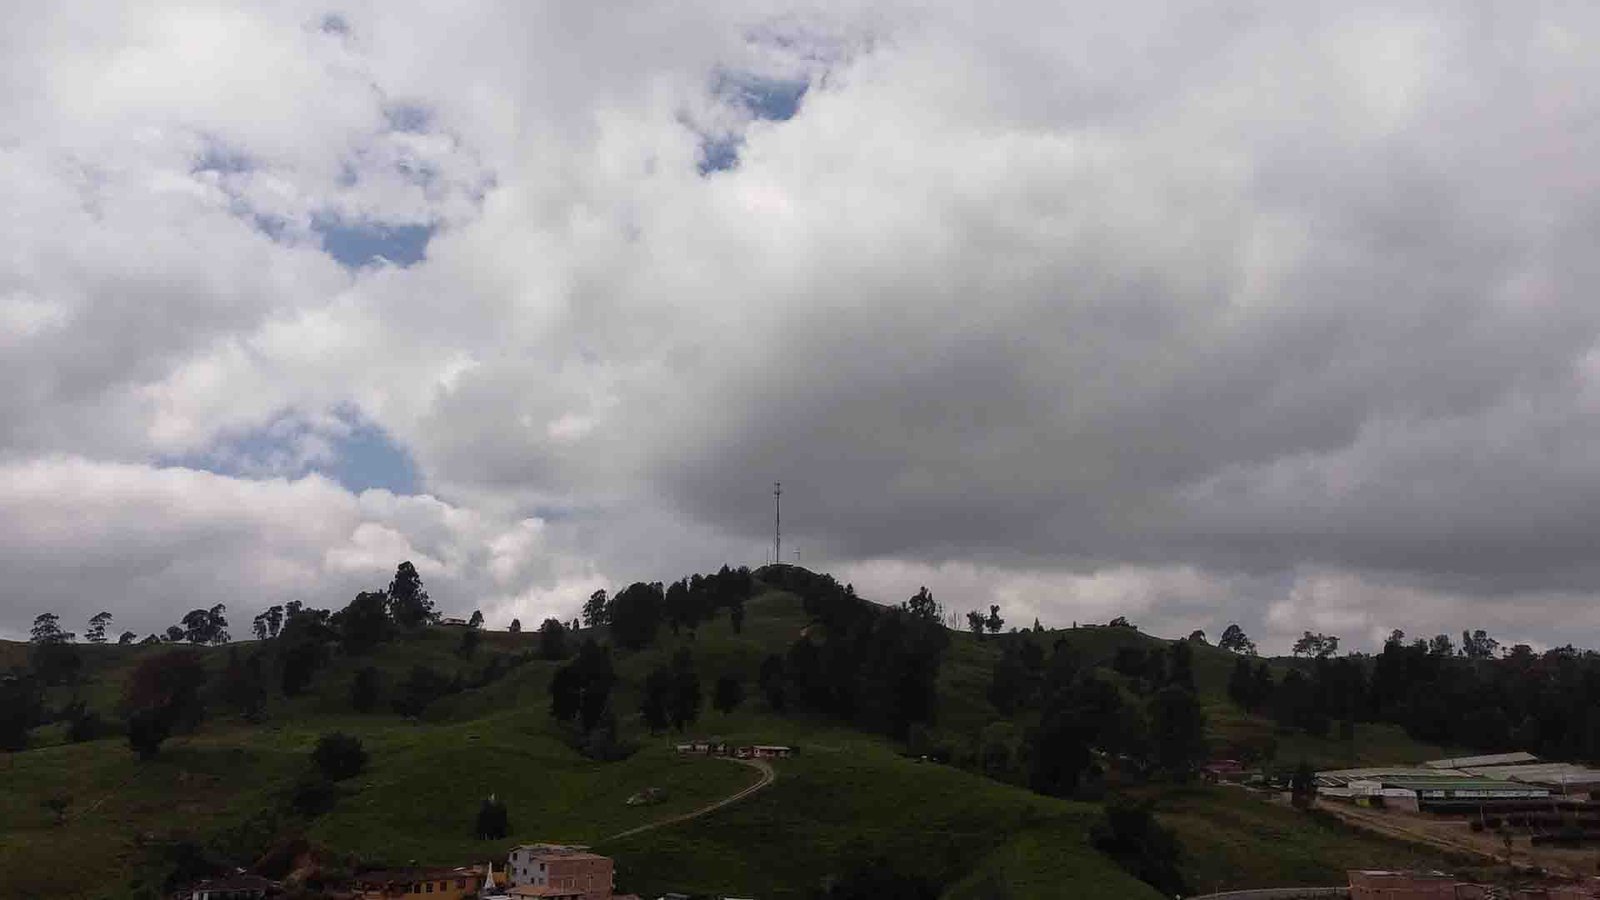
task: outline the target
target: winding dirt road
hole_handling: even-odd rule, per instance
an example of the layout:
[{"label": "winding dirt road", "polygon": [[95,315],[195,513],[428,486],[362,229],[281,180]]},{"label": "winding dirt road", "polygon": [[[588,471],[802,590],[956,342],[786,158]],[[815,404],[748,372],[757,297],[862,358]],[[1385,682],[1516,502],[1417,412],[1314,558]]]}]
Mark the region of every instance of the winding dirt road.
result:
[{"label": "winding dirt road", "polygon": [[750,767],[757,770],[761,776],[757,781],[735,793],[710,804],[692,811],[633,828],[605,838],[599,843],[605,843],[676,823],[691,820],[732,804],[765,788],[776,779],[776,773],[771,765],[766,760],[750,759],[724,758],[729,761]]}]

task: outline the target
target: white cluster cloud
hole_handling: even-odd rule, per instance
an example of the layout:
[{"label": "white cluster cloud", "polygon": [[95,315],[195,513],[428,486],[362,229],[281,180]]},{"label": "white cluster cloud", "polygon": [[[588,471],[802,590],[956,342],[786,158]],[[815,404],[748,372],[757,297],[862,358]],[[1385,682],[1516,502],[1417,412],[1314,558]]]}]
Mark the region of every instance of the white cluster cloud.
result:
[{"label": "white cluster cloud", "polygon": [[[444,18],[418,3],[351,3],[17,10],[0,26],[0,281],[0,498],[6,589],[0,631],[18,634],[37,610],[107,608],[147,631],[225,593],[244,611],[292,596],[331,605],[412,557],[448,608],[527,618],[570,613],[591,589],[763,558],[771,480],[788,485],[790,544],[879,599],[899,600],[925,582],[953,609],[1001,604],[1014,624],[1128,617],[1164,634],[1241,622],[1274,650],[1307,628],[1369,647],[1392,627],[1420,633],[1486,626],[1534,643],[1592,642],[1599,507],[1594,241],[1600,234],[1593,43],[1600,14],[1569,6],[1495,12],[1413,4],[1237,3],[1201,14],[1160,5],[700,3],[667,6],[469,3]],[[379,427],[416,462],[424,497],[353,491],[306,471],[329,470],[352,415]],[[430,228],[425,259],[349,267],[323,250],[327,229]],[[281,447],[238,452],[240,434]],[[715,153],[738,155],[731,168],[705,171]]]}]

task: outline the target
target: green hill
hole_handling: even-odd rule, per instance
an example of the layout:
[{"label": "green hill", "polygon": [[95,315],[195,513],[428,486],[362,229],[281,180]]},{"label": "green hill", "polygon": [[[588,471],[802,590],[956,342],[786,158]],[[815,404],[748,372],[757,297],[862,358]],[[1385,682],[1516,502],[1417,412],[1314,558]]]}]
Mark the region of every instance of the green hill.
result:
[{"label": "green hill", "polygon": [[[9,896],[126,897],[190,844],[246,862],[279,837],[298,835],[353,864],[461,864],[503,857],[510,844],[536,840],[590,843],[617,859],[619,887],[644,894],[671,889],[800,898],[852,860],[878,857],[943,884],[949,897],[1135,897],[1156,895],[1090,847],[1086,833],[1100,817],[1099,805],[1049,798],[948,765],[917,761],[891,740],[805,715],[774,716],[755,698],[730,715],[706,709],[693,731],[734,741],[787,743],[802,748],[799,757],[778,762],[774,785],[714,814],[618,840],[608,836],[706,805],[751,783],[756,773],[724,760],[678,757],[670,739],[625,727],[643,746],[625,761],[600,764],[575,752],[547,711],[554,661],[526,660],[495,681],[436,700],[419,720],[349,711],[347,689],[358,667],[374,665],[391,687],[417,664],[468,678],[496,655],[508,661],[535,648],[534,634],[486,633],[473,659],[457,657],[460,629],[440,626],[382,645],[366,657],[336,657],[302,698],[273,697],[259,726],[217,713],[196,733],[171,739],[154,761],[138,762],[121,736],[68,744],[59,725],[36,729],[33,747],[0,762],[0,879]],[[1346,866],[1435,864],[1400,846],[1360,837],[1233,789],[1194,786],[1180,791],[1148,789],[1163,819],[1191,850],[1182,867],[1191,882],[1210,888],[1339,882]],[[734,633],[725,617],[618,658],[618,713],[634,711],[646,672],[689,646],[706,691],[722,673],[741,678],[750,696],[761,659],[788,646],[810,621],[791,594],[766,590],[749,601],[743,633]],[[970,742],[999,715],[984,697],[997,643],[956,633],[939,681],[940,718],[932,740]],[[333,811],[309,821],[279,814],[319,735],[336,730],[358,735],[373,756],[367,772],[344,783]],[[77,686],[50,689],[51,706],[75,697],[112,716],[124,681],[139,659],[167,648],[88,646]],[[1231,655],[1198,646],[1194,670],[1217,741],[1271,726],[1234,710],[1222,694]],[[1109,658],[1119,645],[1164,643],[1129,629],[1084,628],[1045,633],[1039,640],[1066,639],[1087,662]],[[507,802],[513,826],[507,841],[479,841],[470,836],[478,804],[492,792]],[[1431,752],[1385,731],[1362,729],[1355,746],[1412,760]],[[1349,753],[1338,743],[1280,736],[1280,744],[1321,759]],[[666,799],[658,805],[628,806],[627,797],[648,787],[663,788]],[[26,657],[26,646],[0,644],[0,668]],[[200,648],[209,669],[221,671],[228,648]],[[53,796],[68,800],[63,824],[45,804]]]}]

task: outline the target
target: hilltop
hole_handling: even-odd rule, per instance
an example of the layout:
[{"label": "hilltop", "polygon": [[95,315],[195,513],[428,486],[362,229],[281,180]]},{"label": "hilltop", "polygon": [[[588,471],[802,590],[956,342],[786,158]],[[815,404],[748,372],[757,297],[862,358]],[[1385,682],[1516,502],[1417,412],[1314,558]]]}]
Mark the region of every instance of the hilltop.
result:
[{"label": "hilltop", "polygon": [[[938,717],[903,740],[811,711],[774,712],[756,689],[762,663],[787,650],[814,621],[801,597],[757,579],[739,630],[723,615],[676,634],[665,628],[642,650],[615,649],[618,740],[638,743],[638,751],[615,763],[585,758],[550,712],[550,680],[570,659],[541,659],[536,633],[483,632],[471,657],[460,656],[462,627],[436,626],[405,632],[361,655],[334,655],[301,697],[270,691],[258,725],[216,708],[197,732],[175,736],[148,762],[137,760],[121,734],[70,744],[60,723],[34,729],[31,749],[11,755],[0,771],[0,878],[20,896],[120,896],[154,888],[189,856],[222,857],[247,864],[284,839],[301,837],[342,865],[459,864],[501,857],[517,841],[550,840],[590,843],[617,859],[619,887],[642,893],[670,889],[800,898],[853,860],[876,858],[929,879],[951,897],[1059,897],[1064,884],[1080,897],[1158,896],[1091,845],[1090,834],[1103,817],[1099,802],[1042,796],[1003,774],[989,778],[968,769],[987,728],[1025,729],[1026,715],[1003,716],[985,695],[1002,654],[998,637],[952,632],[936,684]],[[1345,866],[1439,864],[1421,852],[1362,836],[1222,786],[1133,786],[1188,850],[1179,865],[1188,882],[1204,888],[1340,882]],[[774,785],[711,815],[617,840],[609,836],[709,804],[750,784],[756,773],[723,760],[679,757],[673,733],[652,737],[635,717],[649,674],[687,648],[706,688],[724,674],[746,686],[746,700],[730,714],[706,708],[685,734],[794,745],[800,755],[778,762]],[[1214,747],[1275,734],[1281,759],[1406,761],[1438,755],[1388,726],[1360,724],[1353,742],[1286,734],[1231,704],[1225,691],[1233,654],[1203,645],[1193,647],[1194,679]],[[279,813],[308,768],[307,756],[319,736],[336,730],[359,736],[372,756],[367,772],[341,784],[333,809],[312,819]],[[75,697],[106,718],[116,717],[123,684],[140,661],[172,650],[166,646],[81,646],[84,664],[76,685],[50,688],[46,705],[58,707]],[[1127,627],[1048,630],[1025,637],[1046,646],[1062,641],[1086,669],[1108,664],[1123,646],[1162,651],[1171,644]],[[416,718],[397,715],[386,701],[417,666],[427,666],[462,685],[428,702]],[[485,842],[471,836],[478,803],[491,793],[506,801],[512,823],[508,838]],[[374,713],[351,710],[350,683],[367,666],[376,669],[387,694]],[[261,648],[250,642],[194,649],[214,678],[235,654]],[[0,668],[27,659],[27,645],[0,643]],[[658,805],[629,806],[627,798],[652,786],[666,795]],[[66,798],[65,822],[57,824],[45,803],[52,795]],[[614,643],[606,628],[596,626],[569,636]],[[925,761],[906,740],[954,764]]]}]

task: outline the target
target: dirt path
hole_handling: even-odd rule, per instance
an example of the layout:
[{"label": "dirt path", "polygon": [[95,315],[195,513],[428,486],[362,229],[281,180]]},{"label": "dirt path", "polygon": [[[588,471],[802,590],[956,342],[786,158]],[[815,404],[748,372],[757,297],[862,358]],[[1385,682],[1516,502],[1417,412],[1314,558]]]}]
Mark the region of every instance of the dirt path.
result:
[{"label": "dirt path", "polygon": [[701,808],[682,814],[633,828],[605,838],[599,843],[605,843],[676,823],[691,820],[732,804],[765,788],[775,780],[777,774],[766,760],[726,758],[730,761],[756,769],[761,775],[757,781],[735,793]]},{"label": "dirt path", "polygon": [[[1390,838],[1431,847],[1455,856],[1470,858],[1483,865],[1504,865],[1505,851],[1500,838],[1493,832],[1471,832],[1467,821],[1442,819],[1422,814],[1375,810],[1324,802],[1319,807],[1355,827]],[[1537,865],[1555,873],[1575,876],[1583,874],[1593,863],[1592,851],[1532,846],[1524,832],[1516,833],[1513,858],[1519,865]]]}]

